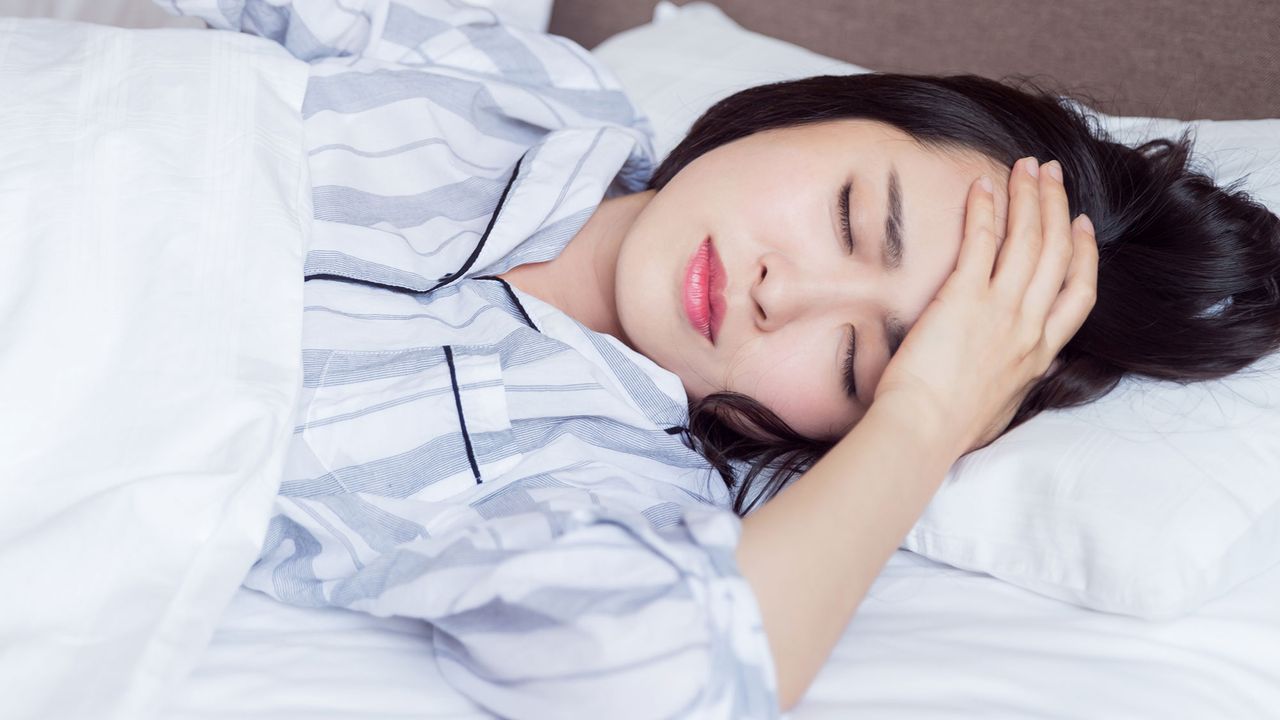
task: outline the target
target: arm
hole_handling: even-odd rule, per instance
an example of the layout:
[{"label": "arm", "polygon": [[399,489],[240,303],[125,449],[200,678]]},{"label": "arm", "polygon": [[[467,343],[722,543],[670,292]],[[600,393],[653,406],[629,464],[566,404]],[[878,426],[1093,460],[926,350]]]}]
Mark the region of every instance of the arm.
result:
[{"label": "arm", "polygon": [[[568,475],[540,474],[507,487],[483,501],[438,503],[353,496],[280,497],[261,555],[243,584],[295,605],[344,607],[376,615],[420,618],[432,623],[435,655],[442,676],[455,689],[489,711],[508,718],[588,717],[597,718],[697,717],[712,720],[763,720],[777,717],[775,674],[752,594],[733,561],[741,521],[733,514],[715,506],[685,506],[658,529],[638,510],[655,502],[647,492],[636,492],[647,480],[618,470],[616,475],[578,470]],[[576,480],[589,480],[589,489],[567,485]]]},{"label": "arm", "polygon": [[782,712],[789,712],[804,694],[825,661],[878,574],[924,510],[956,458],[938,439],[944,437],[926,422],[926,416],[894,398],[874,403],[856,427],[794,483],[743,520],[742,538],[737,551],[740,568],[755,592],[778,672],[778,691]]}]

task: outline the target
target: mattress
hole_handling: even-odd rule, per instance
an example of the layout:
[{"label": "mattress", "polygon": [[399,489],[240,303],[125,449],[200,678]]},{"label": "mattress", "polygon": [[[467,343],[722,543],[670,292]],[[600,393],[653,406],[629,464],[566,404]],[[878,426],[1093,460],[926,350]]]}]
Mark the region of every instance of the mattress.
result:
[{"label": "mattress", "polygon": [[[985,575],[959,570],[899,549],[888,562],[800,706],[784,717],[799,719],[868,717],[883,720],[954,718],[1194,718],[1198,720],[1280,718],[1280,565],[1188,616],[1163,623],[1102,613],[1041,596]],[[403,618],[379,618],[338,608],[300,608],[283,604],[243,587],[230,604],[207,651],[184,685],[175,688],[163,716],[171,720],[433,718],[486,718],[492,716],[450,688],[435,668],[429,624]]]}]

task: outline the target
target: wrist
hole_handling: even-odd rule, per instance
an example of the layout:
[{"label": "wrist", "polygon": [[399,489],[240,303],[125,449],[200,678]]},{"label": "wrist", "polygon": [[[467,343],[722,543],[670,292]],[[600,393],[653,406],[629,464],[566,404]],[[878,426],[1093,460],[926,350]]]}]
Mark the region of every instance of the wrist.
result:
[{"label": "wrist", "polygon": [[937,402],[918,394],[903,391],[876,395],[867,413],[888,418],[899,428],[900,432],[909,435],[915,442],[916,447],[935,450],[944,457],[950,465],[967,451],[967,439],[963,436],[958,423],[943,412]]}]

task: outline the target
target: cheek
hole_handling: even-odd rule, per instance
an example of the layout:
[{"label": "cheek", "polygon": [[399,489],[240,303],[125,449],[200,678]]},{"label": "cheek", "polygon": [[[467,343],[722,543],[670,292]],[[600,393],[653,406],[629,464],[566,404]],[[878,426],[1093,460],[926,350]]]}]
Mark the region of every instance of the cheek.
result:
[{"label": "cheek", "polygon": [[812,177],[818,158],[801,154],[781,143],[772,142],[766,145],[733,148],[730,152],[704,155],[685,169],[689,172],[682,189],[682,195],[687,207],[706,218],[727,242],[743,239],[754,241],[766,238],[776,242],[793,234],[815,218],[813,210],[797,200],[806,195],[804,189],[814,184]]},{"label": "cheek", "polygon": [[822,349],[818,343],[789,342],[779,335],[772,347],[758,347],[749,352],[744,351],[743,358],[732,367],[729,388],[750,396],[777,414],[796,431],[809,436],[824,435],[840,423],[841,398],[837,393],[839,386],[833,348]]}]

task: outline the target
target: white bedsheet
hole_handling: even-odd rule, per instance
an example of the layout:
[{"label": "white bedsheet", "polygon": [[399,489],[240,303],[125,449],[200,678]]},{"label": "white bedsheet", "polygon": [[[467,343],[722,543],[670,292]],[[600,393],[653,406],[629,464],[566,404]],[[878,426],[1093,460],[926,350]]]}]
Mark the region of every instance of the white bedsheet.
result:
[{"label": "white bedsheet", "polygon": [[[1131,718],[1247,720],[1278,717],[1280,703],[1280,565],[1186,618],[1161,623],[1092,611],[1034,594],[990,577],[951,568],[901,549],[891,558],[802,704],[786,717],[797,719],[866,717],[884,720],[955,718]],[[281,604],[255,591],[241,589],[228,609],[205,656],[185,685],[178,687],[162,717],[172,720],[431,718],[483,718],[491,716],[452,690],[438,673],[432,657],[429,625],[401,618],[378,618],[342,609],[306,609]]]}]

